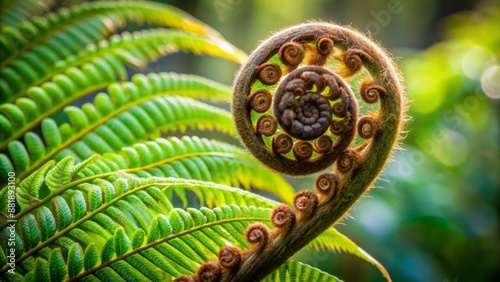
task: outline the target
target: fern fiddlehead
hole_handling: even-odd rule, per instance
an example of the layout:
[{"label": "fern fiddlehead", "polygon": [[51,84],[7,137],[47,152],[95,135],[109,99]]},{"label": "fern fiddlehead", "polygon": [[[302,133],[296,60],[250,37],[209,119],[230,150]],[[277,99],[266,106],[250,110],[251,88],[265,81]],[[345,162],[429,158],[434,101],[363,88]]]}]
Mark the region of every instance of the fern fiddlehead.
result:
[{"label": "fern fiddlehead", "polygon": [[370,186],[382,170],[397,142],[404,120],[404,102],[402,80],[394,63],[384,50],[360,33],[351,29],[327,23],[309,23],[289,28],[274,35],[260,45],[250,56],[248,61],[240,70],[235,80],[232,107],[233,117],[238,131],[244,144],[254,156],[268,166],[280,172],[295,176],[312,174],[333,167],[319,176],[315,183],[316,193],[306,190],[298,192],[294,201],[294,209],[284,205],[276,206],[271,215],[274,227],[271,231],[264,225],[256,223],[247,227],[246,236],[252,248],[241,253],[241,265],[226,271],[224,264],[207,263],[207,267],[225,269],[211,276],[205,274],[206,281],[259,281],[282,264],[292,255],[340,219],[357,200]]}]

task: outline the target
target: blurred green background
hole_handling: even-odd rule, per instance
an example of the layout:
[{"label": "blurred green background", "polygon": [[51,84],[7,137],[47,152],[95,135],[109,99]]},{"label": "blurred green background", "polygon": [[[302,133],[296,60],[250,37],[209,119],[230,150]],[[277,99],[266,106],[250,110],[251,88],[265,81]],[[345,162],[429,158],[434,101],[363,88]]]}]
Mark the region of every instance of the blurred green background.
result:
[{"label": "blurred green background", "polygon": [[[230,42],[249,53],[274,31],[309,20],[323,20],[351,26],[369,34],[393,54],[405,78],[410,105],[406,136],[400,150],[394,154],[382,177],[371,191],[350,211],[350,216],[336,227],[383,264],[395,281],[497,281],[500,276],[499,210],[500,202],[500,126],[500,1],[377,0],[373,1],[356,0],[346,1],[311,0],[307,1],[267,0],[217,0],[183,1],[165,1],[182,9],[215,28]],[[350,255],[321,252],[302,252],[297,255],[302,260],[347,281],[384,281],[374,267]],[[150,71],[172,71],[201,74],[206,77],[230,84],[239,66],[216,59],[189,55],[177,55],[149,65]],[[292,180],[296,190],[312,187],[312,178]]]}]

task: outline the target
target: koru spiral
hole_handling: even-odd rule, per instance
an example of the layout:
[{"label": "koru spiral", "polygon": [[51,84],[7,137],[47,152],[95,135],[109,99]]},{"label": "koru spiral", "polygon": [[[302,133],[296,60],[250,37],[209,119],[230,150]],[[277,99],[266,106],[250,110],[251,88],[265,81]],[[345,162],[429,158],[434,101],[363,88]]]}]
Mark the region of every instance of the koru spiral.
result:
[{"label": "koru spiral", "polygon": [[[380,96],[389,95],[394,91],[393,81],[398,81],[399,77],[388,77],[379,60],[380,56],[349,42],[353,40],[358,41],[362,38],[345,38],[346,34],[337,34],[329,24],[306,24],[279,33],[260,45],[252,54],[247,64],[242,67],[236,79],[232,106],[232,110],[237,129],[244,143],[251,153],[266,165],[285,174],[296,175],[306,175],[323,170],[330,166],[342,156],[356,140],[356,136],[362,139],[370,139],[376,136],[381,118],[379,107],[371,105],[380,101]],[[360,116],[358,101],[366,108],[375,109]],[[337,166],[341,171],[344,166],[338,162]]]},{"label": "koru spiral", "polygon": [[310,190],[304,190],[297,193],[292,207],[286,204],[275,206],[271,216],[272,229],[261,223],[254,223],[248,226],[245,234],[251,248],[240,253],[237,248],[225,249],[219,259],[224,263],[235,257],[235,263],[227,267],[219,262],[218,267],[225,269],[223,276],[212,281],[257,281],[264,277],[342,217],[379,175],[397,142],[404,120],[404,92],[400,75],[392,60],[383,49],[362,34],[352,29],[327,23],[308,23],[289,28],[275,34],[265,41],[252,52],[246,64],[242,66],[235,80],[232,107],[234,122],[244,144],[255,157],[271,168],[283,173],[297,176],[310,174],[332,168],[319,175],[315,183],[316,193]]}]

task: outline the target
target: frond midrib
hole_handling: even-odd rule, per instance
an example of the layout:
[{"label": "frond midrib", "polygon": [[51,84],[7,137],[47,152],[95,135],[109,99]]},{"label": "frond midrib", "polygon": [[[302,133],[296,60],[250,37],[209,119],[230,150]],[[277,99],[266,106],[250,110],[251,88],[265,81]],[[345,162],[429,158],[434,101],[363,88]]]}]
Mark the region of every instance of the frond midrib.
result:
[{"label": "frond midrib", "polygon": [[[31,86],[37,86],[47,81],[54,76],[63,72],[72,67],[80,67],[86,63],[99,58],[103,58],[107,55],[114,55],[117,50],[127,50],[131,47],[135,47],[139,48],[151,44],[151,41],[159,40],[159,38],[171,35],[177,35],[181,36],[186,35],[192,35],[194,38],[207,40],[207,44],[213,44],[218,47],[217,43],[210,38],[201,36],[201,35],[180,30],[173,30],[165,28],[151,28],[153,29],[141,30],[141,37],[130,40],[114,45],[110,44],[108,48],[98,48],[96,53],[89,52],[85,55],[79,56],[81,55],[76,56],[76,60],[69,63],[62,68],[57,70],[52,70],[52,71],[30,85]],[[180,51],[195,52],[189,48],[180,48],[175,39],[171,42],[163,42],[160,44],[175,48],[161,48],[164,49],[169,49],[165,52],[160,52],[159,56],[163,56]],[[29,88],[27,88],[11,96],[7,102],[13,103],[17,99],[25,96]],[[109,42],[109,40],[105,39],[99,42]],[[223,58],[230,59],[229,57],[220,56]],[[124,64],[127,63],[120,60],[120,63]],[[0,150],[5,146],[0,145]],[[150,61],[147,58],[145,62]],[[155,33],[153,34],[146,34],[148,33]]]},{"label": "frond midrib", "polygon": [[[16,258],[16,263],[20,263],[35,254],[39,251],[48,246],[56,240],[62,237],[83,223],[89,220],[94,216],[112,206],[116,203],[124,198],[137,192],[154,186],[165,187],[164,189],[177,186],[189,186],[190,184],[194,186],[202,184],[213,189],[215,188],[226,187],[224,186],[209,182],[195,181],[183,180],[185,181],[179,182],[164,183],[158,182],[145,184],[134,188],[120,195],[108,202],[104,203],[92,212],[87,214],[69,226],[53,235],[52,237],[39,244],[18,258]],[[56,196],[62,193],[76,184],[73,182],[72,185],[54,192],[51,196]],[[9,266],[7,265],[0,269],[0,274],[6,272]],[[39,202],[38,207],[42,206],[54,197],[47,197],[43,200],[49,199],[45,203]],[[263,200],[260,197],[256,196],[255,199]],[[260,217],[255,220],[262,220]],[[189,229],[193,232],[197,230]],[[173,179],[178,181],[178,179],[174,178]],[[84,183],[88,182],[88,180],[83,182]],[[16,216],[16,217],[21,215],[21,213]],[[240,191],[244,192],[246,191],[242,190]]]},{"label": "frond midrib", "polygon": [[[66,191],[80,184],[87,183],[95,179],[101,178],[105,178],[114,175],[119,171],[110,172],[99,174],[76,180],[51,193],[51,194],[44,198],[39,200],[36,204],[31,205],[17,214],[11,219],[18,220],[24,216],[30,213],[39,207],[43,206],[55,197],[60,195]],[[193,153],[189,154],[189,157],[185,157],[185,155],[181,155],[175,156],[171,158],[163,160],[158,163],[165,164],[176,161],[181,159],[185,159],[194,157],[205,156],[222,156],[226,158],[240,158],[242,157],[235,154],[228,153],[212,152],[202,152],[198,153]],[[134,168],[121,170],[119,172],[129,173],[143,170],[143,167]],[[5,223],[0,226],[0,230],[2,230],[8,225]],[[144,167],[148,167],[152,165],[151,164]]]},{"label": "frond midrib", "polygon": [[155,241],[133,250],[123,255],[117,257],[109,261],[102,263],[98,266],[88,270],[80,274],[69,279],[68,281],[77,281],[82,278],[114,263],[145,250],[166,242],[173,239],[187,235],[194,232],[203,230],[203,229],[218,225],[221,225],[226,223],[250,221],[257,221],[261,222],[266,221],[271,221],[268,219],[264,219],[260,217],[244,217],[242,218],[236,217],[229,219],[219,220],[194,227],[188,230],[183,231]]},{"label": "frond midrib", "polygon": [[[87,134],[91,132],[99,126],[120,114],[128,110],[132,107],[149,100],[163,95],[168,95],[173,92],[165,91],[160,94],[153,94],[134,101],[128,103],[117,110],[105,116],[98,121],[90,125],[84,129],[75,134],[69,138],[63,143],[40,159],[33,164],[31,164],[29,168],[18,175],[18,181],[22,181],[29,175],[49,160],[54,158],[54,156],[62,150],[67,148]],[[195,117],[185,119],[180,122],[174,122],[178,127],[193,124],[193,121],[199,121],[201,118]],[[168,124],[156,130],[160,132],[167,130],[169,125],[172,124]]]},{"label": "frond midrib", "polygon": [[58,103],[49,110],[28,123],[16,133],[6,140],[0,144],[0,152],[6,149],[9,143],[15,140],[18,140],[25,134],[30,130],[34,128],[41,123],[42,120],[46,118],[56,114],[66,106],[72,103],[85,96],[89,93],[103,89],[112,82],[104,82],[99,84],[90,86],[90,87],[85,89],[78,92],[74,95],[67,99],[62,103]]},{"label": "frond midrib", "polygon": [[[4,60],[4,61],[0,63],[0,68],[3,68],[9,65],[14,61],[32,49],[41,42],[49,38],[56,33],[73,24],[77,22],[85,20],[85,19],[94,17],[98,18],[103,16],[99,14],[95,15],[96,14],[81,14],[81,15],[74,17],[63,23],[55,26],[54,28],[47,29],[40,35],[42,36],[37,37],[32,41],[23,46],[9,57]],[[104,37],[106,37],[112,32],[105,30]]]}]

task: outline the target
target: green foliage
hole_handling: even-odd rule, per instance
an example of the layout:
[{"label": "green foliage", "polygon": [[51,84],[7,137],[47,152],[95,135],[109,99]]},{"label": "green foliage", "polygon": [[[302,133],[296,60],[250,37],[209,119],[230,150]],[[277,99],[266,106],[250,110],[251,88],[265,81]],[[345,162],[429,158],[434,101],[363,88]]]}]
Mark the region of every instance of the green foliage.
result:
[{"label": "green foliage", "polygon": [[[167,281],[181,274],[194,274],[199,266],[208,260],[216,260],[221,246],[233,245],[246,250],[245,229],[250,223],[261,222],[270,226],[270,212],[279,202],[255,193],[257,189],[290,205],[295,192],[284,178],[260,164],[239,147],[227,143],[189,135],[202,130],[232,137],[236,133],[229,112],[219,105],[231,99],[231,87],[198,76],[172,73],[156,73],[129,75],[131,68],[144,70],[149,62],[167,54],[182,51],[215,56],[239,63],[246,61],[246,54],[225,41],[217,32],[178,9],[158,3],[126,1],[84,3],[47,13],[54,3],[42,1],[2,1],[2,33],[0,37],[0,103],[0,228],[2,235],[13,239],[17,266],[13,274],[6,262],[10,250],[5,241],[1,241],[0,256],[2,279],[34,281],[98,280]],[[335,277],[298,262],[289,261],[269,276],[264,281],[339,281]],[[332,228],[307,247],[349,252],[375,265],[385,274],[384,268],[346,237]],[[136,23],[146,23],[160,28],[131,30]],[[11,234],[7,219],[18,220]],[[128,29],[120,35],[112,35],[120,28]],[[15,203],[15,213],[8,209]],[[15,174],[15,180],[8,179]]]},{"label": "green foliage", "polygon": [[[129,176],[118,178],[112,182],[102,179],[81,183],[76,189],[64,191],[58,195],[50,194],[52,204],[51,209],[41,205],[26,214],[22,213],[18,214],[21,222],[21,237],[24,248],[15,262],[28,268],[33,256],[42,255],[44,248],[55,243],[67,256],[66,261],[62,264],[59,253],[55,252],[49,256],[49,262],[42,260],[43,263],[55,264],[58,272],[50,274],[54,277],[64,276],[63,272],[67,269],[69,277],[77,276],[81,278],[95,273],[99,277],[99,273],[130,272],[130,275],[138,275],[137,265],[130,261],[142,262],[145,267],[151,268],[150,263],[165,271],[164,275],[175,275],[196,271],[195,265],[216,257],[219,248],[229,242],[244,247],[249,247],[243,238],[245,226],[254,221],[269,221],[270,208],[276,203],[260,196],[238,189],[207,182],[177,178],[162,178],[152,177],[145,179]],[[247,205],[224,205],[211,209],[204,207],[198,209],[190,208],[186,210],[175,208],[162,191],[175,188],[178,194],[186,190],[206,190],[216,195],[233,195]],[[205,200],[212,205],[221,201],[208,193]],[[63,160],[55,166],[53,170],[63,167],[68,171],[67,161]],[[223,202],[232,203],[231,198],[224,198]],[[146,275],[156,275],[154,271],[142,273]],[[49,178],[52,171],[46,173],[45,178]],[[113,269],[122,265],[125,269]]]},{"label": "green foliage", "polygon": [[279,281],[288,281],[292,282],[301,281],[322,281],[329,282],[342,281],[335,277],[310,266],[297,262],[293,261],[289,261],[281,266],[280,268],[270,275],[262,281],[268,282]]},{"label": "green foliage", "polygon": [[372,257],[365,251],[358,246],[347,237],[335,229],[334,228],[330,228],[314,239],[308,246],[309,248],[313,248],[316,250],[326,250],[339,252],[343,252],[347,253],[352,254],[368,262],[373,265],[378,269],[385,279],[390,280],[389,274],[382,264]]},{"label": "green foliage", "polygon": [[45,1],[27,0],[25,1],[3,1],[2,10],[1,25],[3,29],[10,26],[16,26],[30,19],[31,17],[47,11],[54,3],[51,0]]},{"label": "green foliage", "polygon": [[[407,281],[412,274],[407,269],[422,268],[429,269],[424,280],[448,279],[488,281],[498,276],[499,251],[498,232],[498,218],[499,205],[498,196],[500,181],[498,175],[500,146],[498,131],[499,125],[498,88],[490,87],[499,79],[487,78],[486,71],[498,68],[500,35],[496,30],[500,28],[498,2],[490,1],[478,6],[472,11],[455,14],[442,21],[444,40],[430,46],[426,49],[405,54],[405,59],[400,61],[413,102],[410,108],[414,120],[410,125],[412,129],[405,141],[406,154],[398,156],[400,168],[389,166],[387,171],[391,181],[383,186],[390,188],[395,187],[405,187],[404,191],[395,190],[394,195],[375,195],[381,203],[391,208],[397,225],[372,244],[390,246],[406,263],[408,267],[390,266],[399,271],[392,272]],[[401,235],[412,234],[413,245],[410,249],[404,240],[393,240]],[[421,81],[430,81],[423,88]]]}]

